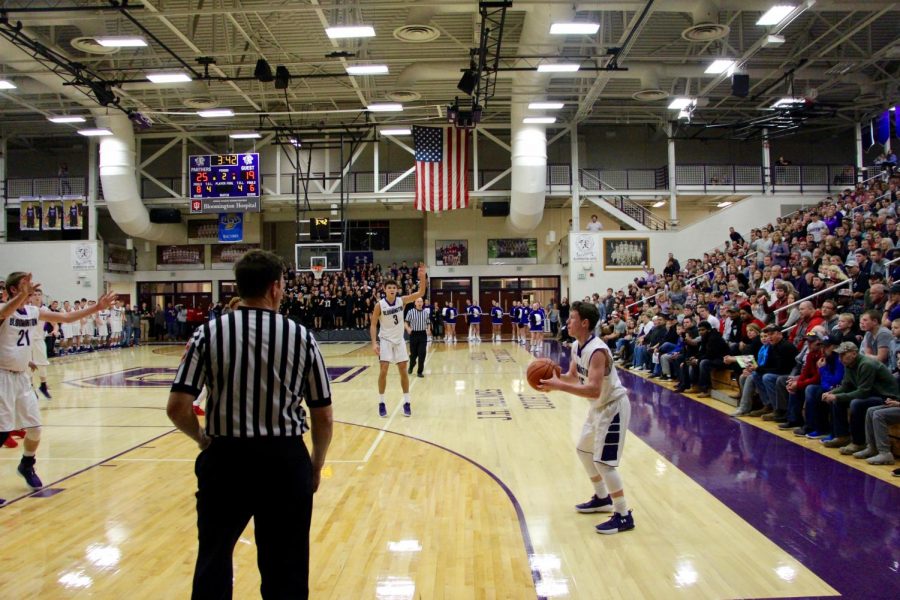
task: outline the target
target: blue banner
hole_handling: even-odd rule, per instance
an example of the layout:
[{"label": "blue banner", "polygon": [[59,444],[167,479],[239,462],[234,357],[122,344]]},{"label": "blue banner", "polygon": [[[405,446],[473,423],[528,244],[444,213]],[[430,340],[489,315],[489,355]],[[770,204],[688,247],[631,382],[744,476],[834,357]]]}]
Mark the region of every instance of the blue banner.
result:
[{"label": "blue banner", "polygon": [[885,111],[876,119],[875,135],[875,139],[879,144],[884,145],[890,137],[890,111]]},{"label": "blue banner", "polygon": [[243,213],[220,213],[218,221],[219,242],[230,243],[239,242],[243,241]]},{"label": "blue banner", "polygon": [[344,267],[353,267],[357,265],[364,265],[368,264],[370,265],[374,264],[374,256],[373,252],[359,251],[361,252],[344,252],[343,257],[343,263]]}]

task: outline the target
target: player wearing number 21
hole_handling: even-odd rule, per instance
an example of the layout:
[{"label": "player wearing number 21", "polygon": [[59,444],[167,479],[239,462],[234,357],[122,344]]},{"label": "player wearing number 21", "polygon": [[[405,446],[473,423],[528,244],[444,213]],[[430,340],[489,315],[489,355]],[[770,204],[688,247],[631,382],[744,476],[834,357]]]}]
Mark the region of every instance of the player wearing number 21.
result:
[{"label": "player wearing number 21", "polygon": [[41,436],[41,418],[36,394],[33,389],[28,371],[32,357],[32,342],[43,343],[43,337],[37,335],[42,321],[60,323],[77,323],[82,319],[100,311],[108,309],[115,299],[115,294],[104,295],[93,305],[83,309],[69,312],[55,312],[27,304],[33,294],[40,291],[40,284],[33,283],[31,273],[15,272],[6,277],[6,286],[9,296],[8,302],[0,304],[0,448],[10,432],[16,429],[25,429],[24,454],[16,470],[31,489],[36,490],[44,486],[35,471],[35,455]]},{"label": "player wearing number 21", "polygon": [[375,306],[370,321],[370,332],[373,350],[380,360],[380,369],[378,381],[379,395],[379,416],[388,417],[385,402],[385,394],[387,375],[390,364],[396,364],[400,375],[403,394],[403,410],[406,417],[412,416],[409,393],[409,380],[407,371],[408,353],[404,337],[404,306],[424,296],[427,284],[426,269],[422,265],[418,270],[418,288],[414,294],[398,297],[398,284],[392,280],[386,281],[384,285],[385,295]]},{"label": "player wearing number 21", "polygon": [[556,390],[563,391],[590,400],[590,406],[577,448],[577,453],[593,485],[595,493],[590,500],[574,507],[579,513],[613,512],[611,519],[594,527],[599,534],[613,534],[633,529],[634,522],[624,494],[622,479],[617,469],[623,450],[630,417],[630,404],[626,389],[619,380],[609,347],[592,333],[599,320],[599,311],[595,305],[582,302],[573,302],[567,324],[569,334],[575,338],[568,373],[541,380],[541,389],[545,391]]}]

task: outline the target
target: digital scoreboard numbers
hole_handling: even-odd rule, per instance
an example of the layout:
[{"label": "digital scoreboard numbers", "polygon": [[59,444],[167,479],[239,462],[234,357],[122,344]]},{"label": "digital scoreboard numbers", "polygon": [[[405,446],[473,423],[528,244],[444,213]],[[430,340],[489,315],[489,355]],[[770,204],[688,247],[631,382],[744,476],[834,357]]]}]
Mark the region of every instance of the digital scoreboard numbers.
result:
[{"label": "digital scoreboard numbers", "polygon": [[191,197],[192,199],[260,196],[259,179],[259,153],[246,153],[244,154],[200,155],[190,157]]},{"label": "digital scoreboard numbers", "polygon": [[197,213],[259,211],[260,179],[258,153],[242,153],[238,154],[194,155],[189,158],[191,213]]}]

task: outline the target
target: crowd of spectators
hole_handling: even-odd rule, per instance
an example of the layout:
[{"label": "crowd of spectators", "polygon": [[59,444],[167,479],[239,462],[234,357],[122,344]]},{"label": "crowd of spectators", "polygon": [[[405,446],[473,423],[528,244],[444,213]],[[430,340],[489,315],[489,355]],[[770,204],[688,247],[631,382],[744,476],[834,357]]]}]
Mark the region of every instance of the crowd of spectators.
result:
[{"label": "crowd of spectators", "polygon": [[731,396],[740,403],[732,416],[760,418],[777,423],[780,428],[877,465],[893,464],[888,428],[900,421],[900,369],[900,259],[900,216],[900,178],[896,174],[847,190],[812,207],[777,219],[775,223],[751,231],[748,239],[732,228],[725,246],[681,263],[671,253],[660,275],[649,267],[625,289],[592,296],[602,315],[598,333],[614,349],[617,362],[625,368],[641,371],[678,391],[710,396],[713,373],[729,373],[740,389]]}]

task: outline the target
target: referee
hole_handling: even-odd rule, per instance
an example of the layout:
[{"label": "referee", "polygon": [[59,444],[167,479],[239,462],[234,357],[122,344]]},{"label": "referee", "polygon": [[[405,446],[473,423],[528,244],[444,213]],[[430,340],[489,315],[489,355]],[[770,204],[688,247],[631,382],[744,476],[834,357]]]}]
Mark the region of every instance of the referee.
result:
[{"label": "referee", "polygon": [[407,312],[405,328],[409,335],[410,345],[410,358],[408,372],[411,374],[418,361],[417,377],[424,378],[423,371],[426,354],[427,340],[427,326],[429,322],[430,309],[423,309],[424,303],[423,298],[417,298],[413,308]]},{"label": "referee", "polygon": [[[196,460],[199,551],[193,581],[193,599],[231,599],[233,586],[232,557],[233,547],[253,516],[263,599],[308,599],[309,534],[313,495],[318,487],[332,433],[331,391],[325,364],[309,330],[277,313],[285,287],[282,259],[269,252],[252,249],[235,264],[235,278],[242,301],[236,310],[207,322],[195,331],[177,372],[168,401],[167,414],[175,425],[198,443],[202,451]],[[201,428],[191,405],[205,385],[208,391],[206,427]],[[305,399],[312,422],[312,459],[301,437],[309,428],[301,399]]]}]

